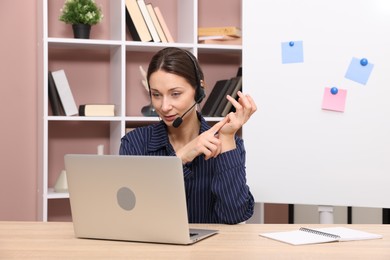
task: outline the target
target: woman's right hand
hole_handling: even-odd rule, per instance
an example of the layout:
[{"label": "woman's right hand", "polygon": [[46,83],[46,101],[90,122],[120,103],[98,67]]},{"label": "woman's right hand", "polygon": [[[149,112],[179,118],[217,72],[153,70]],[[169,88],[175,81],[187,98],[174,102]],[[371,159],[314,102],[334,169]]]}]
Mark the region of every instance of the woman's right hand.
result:
[{"label": "woman's right hand", "polygon": [[221,152],[222,148],[221,141],[218,137],[218,131],[227,123],[228,119],[224,118],[223,120],[219,122],[214,125],[208,130],[204,132],[191,141],[182,148],[176,152],[176,156],[181,157],[183,164],[193,161],[195,158],[201,154],[204,154],[206,160],[217,157]]}]

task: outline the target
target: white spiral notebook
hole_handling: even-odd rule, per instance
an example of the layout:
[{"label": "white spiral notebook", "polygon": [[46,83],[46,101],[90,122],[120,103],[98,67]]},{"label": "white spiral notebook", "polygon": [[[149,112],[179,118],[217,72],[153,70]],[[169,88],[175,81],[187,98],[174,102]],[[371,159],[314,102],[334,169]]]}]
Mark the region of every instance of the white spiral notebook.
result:
[{"label": "white spiral notebook", "polygon": [[373,239],[379,239],[383,237],[382,235],[367,232],[348,228],[342,227],[313,228],[305,228],[303,227],[298,230],[280,232],[262,233],[259,235],[261,236],[293,245],[300,245],[313,244],[344,241],[364,240]]}]

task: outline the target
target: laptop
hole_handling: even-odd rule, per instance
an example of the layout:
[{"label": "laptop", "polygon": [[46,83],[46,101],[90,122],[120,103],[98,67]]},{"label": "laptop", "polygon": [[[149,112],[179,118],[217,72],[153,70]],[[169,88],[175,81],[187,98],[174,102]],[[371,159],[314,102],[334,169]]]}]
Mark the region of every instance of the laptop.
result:
[{"label": "laptop", "polygon": [[169,156],[132,156],[77,154],[68,154],[64,157],[75,237],[86,238],[174,244],[191,244],[217,233],[217,230],[189,229],[183,173],[181,160],[177,157]]}]

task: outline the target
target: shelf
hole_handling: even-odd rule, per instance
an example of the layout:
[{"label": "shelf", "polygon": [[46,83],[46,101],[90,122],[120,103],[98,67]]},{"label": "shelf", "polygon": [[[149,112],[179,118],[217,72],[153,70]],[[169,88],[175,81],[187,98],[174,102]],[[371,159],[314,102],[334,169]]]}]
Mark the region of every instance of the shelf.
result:
[{"label": "shelf", "polygon": [[[141,83],[142,77],[138,67],[141,66],[146,70],[152,55],[162,49],[168,47],[176,47],[188,50],[198,57],[204,73],[207,86],[213,86],[218,79],[233,77],[241,64],[242,46],[229,45],[197,44],[197,26],[207,24],[209,19],[199,15],[198,7],[203,4],[221,10],[222,16],[226,15],[223,21],[236,24],[241,18],[241,10],[237,7],[243,0],[230,0],[228,4],[221,0],[210,1],[204,0],[149,0],[155,6],[159,6],[176,41],[172,43],[160,43],[132,41],[125,22],[125,0],[98,0],[106,11],[103,23],[93,28],[90,39],[74,39],[69,25],[65,25],[58,20],[58,13],[63,4],[63,0],[38,0],[40,4],[39,15],[39,55],[38,78],[41,88],[39,95],[40,129],[39,167],[42,172],[38,181],[41,200],[38,206],[39,218],[44,221],[51,219],[63,205],[61,199],[68,199],[70,194],[54,192],[53,186],[59,174],[64,168],[63,155],[69,153],[96,153],[97,145],[104,144],[106,154],[118,154],[121,137],[125,134],[127,129],[153,124],[159,121],[159,117],[143,117],[141,111],[142,107],[150,103],[149,95]],[[116,105],[116,117],[53,116],[48,98],[48,71],[65,70],[77,106],[81,104],[96,103],[110,103]],[[223,119],[217,117],[205,117],[211,125]],[[235,10],[237,17],[231,11]],[[205,93],[209,94],[209,87]]]},{"label": "shelf", "polygon": [[126,44],[126,51],[133,51],[150,52],[154,53],[164,48],[169,47],[175,47],[189,49],[193,48],[193,44],[179,43],[160,43],[146,42],[142,43],[133,41],[127,41]]},{"label": "shelf", "polygon": [[90,117],[72,116],[47,116],[46,120],[47,119],[49,121],[110,121],[108,122],[113,121],[113,122],[117,121],[119,122],[123,119],[122,118],[118,116],[112,117]]},{"label": "shelf", "polygon": [[154,122],[158,122],[160,120],[157,116],[155,117],[144,117],[140,116],[142,117],[136,116],[127,116],[126,118],[125,116],[125,121],[130,122],[147,122],[151,123]]},{"label": "shelf", "polygon": [[198,52],[201,53],[232,53],[241,54],[242,50],[242,46],[240,45],[226,45],[206,44],[197,44]]},{"label": "shelf", "polygon": [[113,47],[117,47],[122,45],[122,42],[117,40],[104,40],[84,39],[62,38],[48,38],[47,41],[50,48],[60,48],[79,49],[88,48],[88,49],[92,48],[97,49],[105,49]]},{"label": "shelf", "polygon": [[[125,121],[130,122],[149,122],[151,123],[160,121],[161,120],[157,117],[127,117],[126,116]],[[205,117],[205,119],[206,121],[215,122],[219,121],[223,119],[222,117]]]},{"label": "shelf", "polygon": [[56,192],[55,193],[54,188],[48,188],[48,192],[47,197],[49,199],[60,199],[69,198],[69,193],[67,192]]}]

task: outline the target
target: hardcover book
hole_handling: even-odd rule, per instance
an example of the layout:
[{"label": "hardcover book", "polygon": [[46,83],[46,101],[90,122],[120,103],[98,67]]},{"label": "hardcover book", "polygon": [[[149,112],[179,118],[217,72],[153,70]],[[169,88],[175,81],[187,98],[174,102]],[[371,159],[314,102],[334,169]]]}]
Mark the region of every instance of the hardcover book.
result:
[{"label": "hardcover book", "polygon": [[242,38],[236,38],[232,39],[208,39],[200,40],[199,38],[199,43],[204,44],[209,44],[226,45],[242,45]]},{"label": "hardcover book", "polygon": [[143,17],[151,35],[154,42],[161,42],[160,38],[155,27],[151,17],[147,8],[144,0],[137,0],[138,5]]},{"label": "hardcover book", "polygon": [[154,7],[155,12],[158,19],[166,37],[168,42],[170,43],[174,43],[175,42],[173,37],[170,31],[168,26],[167,25],[159,7],[155,6],[157,7]]},{"label": "hardcover book", "polygon": [[[237,81],[235,85],[230,94],[233,97],[231,98],[237,99],[238,95],[237,96],[238,91],[241,91],[242,89],[242,78],[241,76],[237,76]],[[224,108],[221,113],[221,116],[224,117],[230,112],[232,111],[233,106],[231,102],[227,102]]]},{"label": "hardcover book", "polygon": [[166,36],[165,36],[163,28],[162,28],[157,16],[154,9],[153,5],[151,3],[147,3],[149,4],[146,4],[147,9],[149,12],[151,18],[158,34],[160,38],[161,42],[166,43],[168,42]]},{"label": "hardcover book", "polygon": [[241,29],[235,26],[227,26],[223,27],[199,27],[198,30],[198,36],[208,36],[223,35],[227,35],[232,36],[241,37],[242,35]]},{"label": "hardcover book", "polygon": [[126,8],[126,23],[129,31],[134,41],[136,41],[149,42],[153,40],[146,23],[141,12],[137,3],[137,0],[125,0]]},{"label": "hardcover book", "polygon": [[201,110],[202,115],[207,116],[214,116],[214,113],[218,106],[225,92],[229,85],[230,81],[229,79],[224,79],[222,80],[218,80],[215,84],[209,96],[203,106]]},{"label": "hardcover book", "polygon": [[71,89],[66,75],[64,70],[59,70],[57,71],[53,71],[52,74],[59,96],[61,100],[62,106],[64,110],[66,116],[78,115],[78,110]]},{"label": "hardcover book", "polygon": [[52,110],[53,115],[57,116],[64,115],[64,113],[59,95],[53,78],[52,73],[50,70],[48,73],[48,90],[49,100]]},{"label": "hardcover book", "polygon": [[79,106],[79,116],[115,116],[115,105],[111,104],[84,104]]},{"label": "hardcover book", "polygon": [[241,37],[238,37],[226,35],[210,35],[206,36],[198,36],[198,40],[200,41],[211,40],[228,40],[241,39]]},{"label": "hardcover book", "polygon": [[229,86],[227,87],[225,92],[218,106],[215,111],[213,116],[220,117],[222,116],[222,113],[225,108],[227,104],[231,104],[229,100],[225,97],[228,95],[231,95],[232,97],[232,94],[236,87],[238,82],[241,79],[238,77],[233,77],[235,78],[231,78],[230,81]]}]

